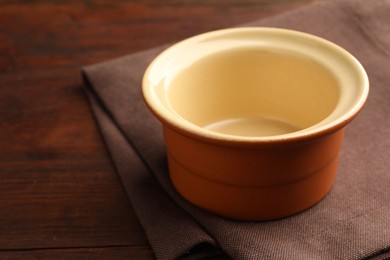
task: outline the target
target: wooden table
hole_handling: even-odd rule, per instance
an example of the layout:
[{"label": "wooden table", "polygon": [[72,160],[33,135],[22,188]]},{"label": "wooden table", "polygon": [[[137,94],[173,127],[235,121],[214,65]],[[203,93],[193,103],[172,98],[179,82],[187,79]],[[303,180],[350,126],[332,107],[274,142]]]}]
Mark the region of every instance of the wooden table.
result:
[{"label": "wooden table", "polygon": [[117,176],[96,125],[83,91],[80,69],[83,65],[91,64],[184,38],[198,33],[248,22],[307,4],[314,0],[241,0],[213,0],[183,1],[177,0],[111,1],[93,0],[75,1],[5,1],[0,1],[0,259],[79,259],[123,259],[149,259],[154,257],[143,230]]}]

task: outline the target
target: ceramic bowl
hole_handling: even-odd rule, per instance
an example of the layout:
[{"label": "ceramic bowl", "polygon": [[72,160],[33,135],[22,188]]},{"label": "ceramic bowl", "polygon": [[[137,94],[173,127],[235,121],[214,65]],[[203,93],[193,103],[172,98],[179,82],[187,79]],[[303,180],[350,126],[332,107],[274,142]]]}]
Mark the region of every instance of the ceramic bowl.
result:
[{"label": "ceramic bowl", "polygon": [[334,183],[345,127],[358,113],[366,101],[369,87],[367,75],[358,60],[342,48],[324,39],[304,33],[285,29],[256,27],[219,30],[195,36],[172,46],[155,58],[146,71],[143,80],[143,93],[145,101],[150,110],[161,123],[166,144],[170,178],[177,191],[190,202],[204,209],[224,217],[243,220],[267,220],[286,217],[304,210],[314,205],[328,193]]}]

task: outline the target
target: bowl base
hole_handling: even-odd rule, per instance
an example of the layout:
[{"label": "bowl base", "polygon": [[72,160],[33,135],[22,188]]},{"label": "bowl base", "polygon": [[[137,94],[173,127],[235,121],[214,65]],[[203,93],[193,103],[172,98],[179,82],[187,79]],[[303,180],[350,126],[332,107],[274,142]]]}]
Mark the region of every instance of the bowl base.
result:
[{"label": "bowl base", "polygon": [[193,173],[184,167],[168,154],[170,177],[176,190],[187,200],[193,204],[201,208],[227,218],[239,220],[256,221],[261,221],[278,219],[293,215],[311,207],[321,200],[330,190],[334,182],[336,174],[338,162],[338,157],[321,169],[305,178],[297,180],[293,182],[270,186],[255,187],[241,186],[236,186],[213,181]]}]

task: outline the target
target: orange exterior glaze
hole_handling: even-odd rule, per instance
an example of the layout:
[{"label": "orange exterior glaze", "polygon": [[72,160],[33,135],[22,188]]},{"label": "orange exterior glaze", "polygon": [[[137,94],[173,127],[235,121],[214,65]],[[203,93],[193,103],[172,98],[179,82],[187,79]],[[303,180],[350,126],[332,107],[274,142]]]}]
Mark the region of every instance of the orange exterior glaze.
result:
[{"label": "orange exterior glaze", "polygon": [[237,147],[230,145],[217,145],[200,141],[177,132],[164,126],[164,135],[168,150],[168,157],[170,176],[174,185],[179,193],[190,202],[204,209],[225,217],[244,220],[267,220],[281,218],[300,212],[314,205],[326,195],[332,186],[336,175],[339,150],[342,144],[344,133],[344,128],[334,132],[303,141],[292,142],[288,144],[280,143],[258,145],[254,147],[250,145]]}]

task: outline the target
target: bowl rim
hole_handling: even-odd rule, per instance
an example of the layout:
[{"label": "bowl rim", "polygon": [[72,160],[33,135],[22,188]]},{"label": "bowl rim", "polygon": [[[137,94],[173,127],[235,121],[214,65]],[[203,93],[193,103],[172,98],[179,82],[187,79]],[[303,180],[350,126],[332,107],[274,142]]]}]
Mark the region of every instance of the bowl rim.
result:
[{"label": "bowl rim", "polygon": [[[172,45],[156,56],[146,69],[142,81],[142,92],[145,103],[154,116],[165,126],[169,127],[173,130],[194,138],[208,142],[242,145],[243,144],[271,144],[278,143],[295,142],[329,134],[334,132],[342,128],[352,121],[362,108],[367,100],[369,91],[369,80],[367,74],[362,65],[353,55],[343,48],[330,41],[315,35],[295,30],[271,27],[238,27],[211,31],[191,37]],[[208,41],[236,33],[260,34],[269,33],[274,33],[284,37],[295,37],[300,40],[310,41],[335,53],[341,58],[349,63],[355,72],[362,89],[361,93],[350,108],[340,116],[333,120],[319,127],[311,127],[287,134],[268,136],[244,136],[224,134],[203,128],[192,123],[166,109],[160,102],[156,102],[156,95],[153,94],[154,86],[150,79],[151,72],[161,65],[161,60],[174,54],[178,50],[204,41]]]}]

